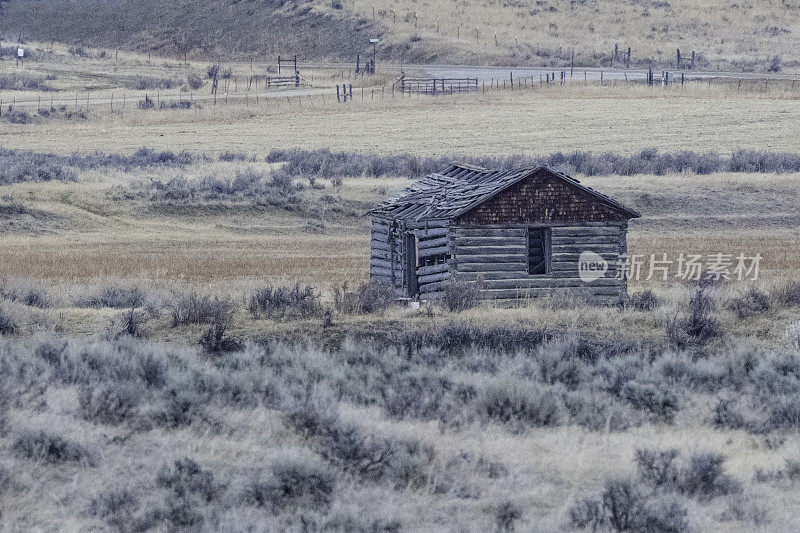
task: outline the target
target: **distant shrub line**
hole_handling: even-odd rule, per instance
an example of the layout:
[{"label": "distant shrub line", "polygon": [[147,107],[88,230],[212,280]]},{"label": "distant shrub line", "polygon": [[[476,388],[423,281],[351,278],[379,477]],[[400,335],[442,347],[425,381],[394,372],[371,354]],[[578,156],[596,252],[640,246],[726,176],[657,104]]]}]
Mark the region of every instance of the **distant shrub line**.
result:
[{"label": "distant shrub line", "polygon": [[0,149],[0,185],[34,181],[76,181],[77,171],[104,168],[113,168],[123,170],[129,170],[159,165],[163,166],[178,167],[188,165],[198,158],[187,152],[157,151],[146,148],[142,148],[130,155],[114,154],[105,154],[98,152],[83,154],[62,155],[21,150]]},{"label": "distant shrub line", "polygon": [[327,150],[272,150],[267,157],[267,162],[285,162],[284,171],[293,176],[317,175],[324,178],[358,176],[376,177],[391,176],[418,177],[441,170],[454,161],[495,169],[527,168],[543,165],[568,174],[581,174],[589,176],[654,174],[659,175],[674,172],[688,172],[702,174],[717,172],[800,172],[800,154],[744,150],[739,150],[728,155],[711,152],[682,151],[674,153],[662,153],[653,147],[629,156],[612,153],[575,152],[567,153],[558,152],[545,156],[532,156],[517,155],[501,157],[450,156],[434,157],[418,157],[407,154],[393,155],[380,155],[372,153],[334,152]]},{"label": "distant shrub line", "polygon": [[[532,157],[520,155],[501,157],[448,156],[436,157],[419,157],[408,154],[386,155],[367,153],[292,149],[288,150],[273,150],[263,159],[269,163],[284,163],[272,173],[274,180],[290,180],[297,177],[330,179],[340,183],[344,177],[406,177],[415,178],[444,169],[454,161],[495,169],[529,168],[543,165],[568,174],[582,174],[587,176],[652,174],[657,175],[678,172],[705,174],[716,172],[768,172],[773,173],[800,172],[800,154],[739,150],[728,156],[710,152],[683,151],[674,153],[661,153],[656,149],[648,149],[629,156],[610,153],[575,152],[566,154],[559,152],[544,156]],[[28,181],[74,181],[78,170],[112,168],[126,171],[158,165],[178,167],[212,159],[187,152],[157,151],[143,147],[131,155],[95,153],[64,155],[5,149],[0,148],[0,185]],[[217,157],[222,162],[258,162],[258,156],[226,152]],[[25,123],[32,119],[26,113],[14,111],[13,120]]]},{"label": "distant shrub line", "polygon": [[51,91],[55,90],[47,84],[45,79],[41,78],[22,75],[16,73],[12,73],[0,76],[0,90],[19,90],[42,91]]}]

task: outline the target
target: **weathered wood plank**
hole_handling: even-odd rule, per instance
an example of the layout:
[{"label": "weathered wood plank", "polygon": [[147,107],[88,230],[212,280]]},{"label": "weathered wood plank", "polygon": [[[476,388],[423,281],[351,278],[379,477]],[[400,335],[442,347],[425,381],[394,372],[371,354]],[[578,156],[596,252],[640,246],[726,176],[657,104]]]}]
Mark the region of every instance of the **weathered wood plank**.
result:
[{"label": "weathered wood plank", "polygon": [[526,228],[520,228],[515,229],[505,228],[476,228],[454,227],[450,229],[452,235],[458,237],[519,237],[524,238],[526,234]]},{"label": "weathered wood plank", "polygon": [[611,235],[597,236],[585,236],[581,237],[569,236],[553,235],[551,241],[553,244],[557,243],[563,245],[579,245],[588,246],[597,244],[601,245],[618,242],[618,236]]},{"label": "weathered wood plank", "polygon": [[371,258],[377,258],[387,260],[391,260],[393,255],[392,252],[375,248],[371,249]]},{"label": "weathered wood plank", "polygon": [[621,231],[618,226],[581,226],[579,227],[556,227],[552,228],[552,232],[553,238],[558,237],[581,237],[604,236],[617,236]]},{"label": "weathered wood plank", "polygon": [[441,264],[420,267],[418,267],[417,270],[418,275],[426,275],[440,273],[449,271],[449,266],[446,262]]},{"label": "weathered wood plank", "polygon": [[527,260],[524,251],[514,254],[475,255],[458,256],[456,258],[459,263],[463,262],[478,263],[500,263],[519,262],[523,262]]},{"label": "weathered wood plank", "polygon": [[446,228],[431,228],[415,230],[414,232],[421,240],[423,239],[439,237],[448,235],[449,229],[445,227]]},{"label": "weathered wood plank", "polygon": [[428,283],[439,282],[448,280],[451,276],[449,272],[445,272],[441,273],[426,275],[422,275],[418,277],[418,279],[420,286]]},{"label": "weathered wood plank", "polygon": [[370,259],[370,265],[373,266],[373,265],[381,268],[392,269],[393,267],[392,263],[393,262],[382,259],[374,257]]},{"label": "weathered wood plank", "polygon": [[389,242],[387,241],[377,240],[373,238],[371,241],[371,247],[374,249],[378,249],[387,251],[391,251],[391,246]]},{"label": "weathered wood plank", "polygon": [[455,272],[453,279],[460,281],[475,281],[480,278],[486,280],[524,279],[528,276],[527,271],[502,271],[498,272]]},{"label": "weathered wood plank", "polygon": [[627,227],[627,221],[611,221],[581,222],[575,221],[569,222],[551,222],[505,222],[501,224],[484,224],[454,223],[451,227],[455,229],[464,229],[468,230],[479,229],[501,229],[505,230],[512,229],[519,229],[526,230],[531,227],[542,227],[551,228],[560,227],[564,228],[587,227],[613,227],[622,228]]},{"label": "weathered wood plank", "polygon": [[553,242],[551,245],[551,250],[553,254],[580,254],[586,251],[591,251],[600,254],[610,254],[619,255],[619,243],[602,244],[580,245],[570,245]]},{"label": "weathered wood plank", "polygon": [[461,272],[482,272],[505,271],[526,271],[527,267],[527,263],[515,262],[511,262],[509,263],[461,263],[457,264],[457,270]]},{"label": "weathered wood plank", "polygon": [[440,282],[430,283],[420,286],[420,293],[427,293],[440,291],[444,289],[447,285],[447,281]]},{"label": "weathered wood plank", "polygon": [[436,248],[448,245],[448,238],[444,237],[432,238],[434,239],[420,240],[418,243],[418,250],[422,250],[430,248]]},{"label": "weathered wood plank", "polygon": [[[577,266],[581,253],[557,253],[553,252],[551,256],[553,262],[575,262]],[[615,250],[611,252],[596,252],[597,254],[610,263],[615,262],[619,257],[618,251]]]},{"label": "weathered wood plank", "polygon": [[389,269],[373,265],[370,265],[370,275],[374,275],[392,278],[392,273],[391,269]]},{"label": "weathered wood plank", "polygon": [[444,254],[449,254],[449,246],[443,246],[436,248],[431,248],[418,250],[417,256],[421,258],[427,257]]},{"label": "weathered wood plank", "polygon": [[517,288],[526,289],[569,288],[611,287],[620,287],[620,281],[612,279],[598,279],[588,284],[577,278],[556,279],[549,278],[547,279],[520,279],[498,280],[484,280],[484,287],[487,289],[513,289]]},{"label": "weathered wood plank", "polygon": [[511,237],[458,237],[453,239],[453,245],[459,247],[482,246],[526,246],[526,242],[525,238]]},{"label": "weathered wood plank", "polygon": [[525,254],[527,249],[524,245],[519,245],[517,246],[455,246],[453,249],[453,255],[481,255],[504,254]]},{"label": "weathered wood plank", "polygon": [[447,219],[438,219],[436,220],[430,219],[423,221],[407,221],[406,224],[409,229],[441,228],[447,228],[451,222]]}]

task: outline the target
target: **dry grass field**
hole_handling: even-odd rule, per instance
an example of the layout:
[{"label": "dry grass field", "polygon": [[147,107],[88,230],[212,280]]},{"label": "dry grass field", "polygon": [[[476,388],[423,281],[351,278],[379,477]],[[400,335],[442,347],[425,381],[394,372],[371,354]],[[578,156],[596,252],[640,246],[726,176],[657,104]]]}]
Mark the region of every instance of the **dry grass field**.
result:
[{"label": "dry grass field", "polygon": [[[5,237],[0,245],[0,274],[48,279],[90,279],[105,276],[209,282],[253,278],[285,285],[300,281],[327,289],[341,282],[361,283],[367,279],[369,219],[364,216],[369,208],[410,183],[404,178],[352,178],[335,188],[326,180],[319,180],[327,189],[304,192],[303,201],[314,205],[323,195],[332,197],[328,210],[292,213],[277,207],[245,205],[155,206],[123,199],[113,189],[121,184],[146,182],[163,171],[101,173],[90,171],[78,176],[78,183],[19,184],[3,188],[1,207],[22,206],[30,213],[4,222]],[[643,219],[631,222],[630,253],[678,256],[679,252],[709,254],[717,252],[763,254],[762,273],[768,277],[796,277],[800,272],[797,227],[799,222],[797,175],[749,174],[599,176],[583,179],[584,183],[648,214]],[[236,163],[197,164],[181,170],[167,171],[167,178],[185,175],[190,179],[202,179],[205,175],[232,176],[244,168],[263,168],[265,164]]]},{"label": "dry grass field", "polygon": [[[437,98],[391,98],[388,73],[348,104],[335,102],[333,70],[314,70],[316,93],[255,95],[234,88],[248,76],[248,63],[231,64],[236,77],[230,103],[178,109],[137,109],[147,89],[126,89],[126,78],[186,79],[204,70],[123,53],[119,59],[76,57],[57,45],[55,54],[17,68],[0,62],[0,77],[19,71],[52,85],[53,91],[0,89],[4,112],[0,122],[0,530],[222,531],[794,531],[800,526],[797,485],[800,480],[800,202],[796,119],[800,96],[793,84],[692,84],[664,89],[622,83],[539,87]],[[496,157],[497,165],[560,152],[637,163],[574,176],[644,214],[629,227],[630,254],[762,254],[760,279],[742,282],[631,280],[627,304],[609,308],[554,296],[500,308],[451,296],[412,308],[397,304],[382,289],[368,285],[369,208],[406,187],[433,159]],[[29,112],[25,121],[9,119],[8,99],[67,99],[90,88],[96,104],[78,114]],[[720,163],[742,150],[756,165],[734,171]],[[644,171],[659,154],[695,164]],[[103,99],[123,91],[134,109],[115,110]],[[487,28],[510,22],[497,14],[487,18]],[[605,10],[606,4],[587,2],[574,8]],[[721,55],[739,53],[735,46],[721,43]]]},{"label": "dry grass field", "polygon": [[[3,103],[28,102],[18,108],[34,116],[38,107],[49,108],[51,99],[68,112],[79,112],[77,117],[33,118],[30,124],[1,123],[0,141],[4,147],[67,153],[74,151],[132,152],[144,145],[154,149],[214,153],[233,151],[257,154],[275,148],[293,147],[406,152],[417,155],[534,154],[591,150],[630,153],[653,147],[666,151],[692,150],[726,152],[742,148],[795,152],[794,137],[800,92],[800,82],[760,80],[697,82],[665,89],[620,81],[584,84],[579,76],[563,86],[528,86],[516,91],[482,91],[477,94],[438,98],[404,97],[391,91],[391,81],[400,68],[388,67],[373,79],[349,78],[352,67],[303,70],[314,88],[298,91],[261,93],[257,103],[254,89],[247,91],[248,76],[264,71],[264,64],[234,63],[222,65],[231,71],[227,103],[222,89],[214,106],[203,62],[185,67],[179,62],[122,54],[119,59],[71,56],[64,47],[55,46],[54,52],[16,68],[13,62],[0,62],[0,76],[18,75],[38,79],[52,87],[51,91],[0,90]],[[189,109],[139,110],[137,105],[147,95],[170,103],[191,98],[202,107]],[[336,102],[334,84],[338,83],[354,84],[354,101]],[[152,85],[166,81],[174,85],[169,89],[130,89],[142,81]],[[185,85],[191,76],[205,84],[194,92]],[[127,105],[122,111],[123,94]]]},{"label": "dry grass field", "polygon": [[469,62],[473,56],[502,64],[569,64],[573,45],[576,65],[608,66],[616,44],[620,48],[616,63],[620,65],[629,46],[634,65],[652,61],[661,66],[675,63],[678,48],[687,60],[693,50],[702,55],[702,64],[724,65],[736,68],[762,69],[776,53],[796,63],[799,57],[800,43],[796,34],[799,23],[797,5],[784,1],[764,1],[756,3],[741,3],[719,0],[699,4],[690,0],[672,0],[668,2],[615,2],[548,0],[469,2],[450,0],[431,2],[391,2],[387,0],[354,1],[351,8],[364,17],[374,16],[392,28],[392,44],[406,47],[408,55],[427,61],[442,61]]}]

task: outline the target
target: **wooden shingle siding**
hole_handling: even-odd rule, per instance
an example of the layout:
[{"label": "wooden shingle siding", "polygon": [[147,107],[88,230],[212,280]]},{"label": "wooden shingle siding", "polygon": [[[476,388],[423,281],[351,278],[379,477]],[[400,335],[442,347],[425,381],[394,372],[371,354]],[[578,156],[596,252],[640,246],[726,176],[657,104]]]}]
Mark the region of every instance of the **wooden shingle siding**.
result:
[{"label": "wooden shingle siding", "polygon": [[459,217],[457,223],[477,226],[508,223],[540,223],[547,224],[569,222],[622,222],[626,220],[624,214],[581,189],[570,185],[547,171],[541,170],[504,190]]}]

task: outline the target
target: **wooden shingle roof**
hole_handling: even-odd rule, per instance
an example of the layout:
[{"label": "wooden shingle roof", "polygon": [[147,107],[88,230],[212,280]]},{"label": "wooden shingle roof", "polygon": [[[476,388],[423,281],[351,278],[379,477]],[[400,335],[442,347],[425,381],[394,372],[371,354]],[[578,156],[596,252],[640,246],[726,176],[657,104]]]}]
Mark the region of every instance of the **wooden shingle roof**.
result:
[{"label": "wooden shingle roof", "polygon": [[454,164],[441,172],[431,174],[415,182],[397,198],[388,200],[370,213],[392,219],[411,221],[420,221],[436,219],[452,219],[465,213],[518,182],[542,170],[594,196],[597,200],[621,211],[629,218],[639,218],[640,214],[607,196],[581,184],[578,180],[543,166],[508,170],[492,170],[464,164]]}]

